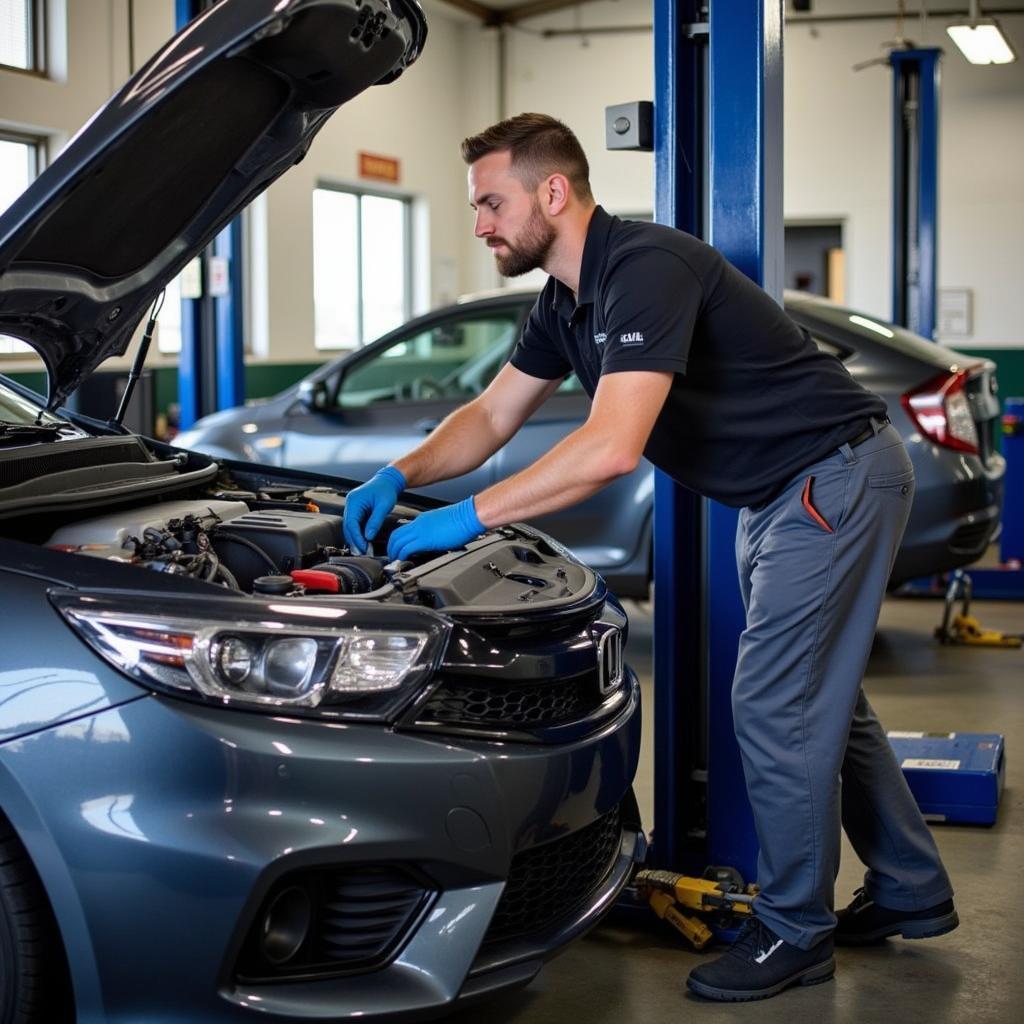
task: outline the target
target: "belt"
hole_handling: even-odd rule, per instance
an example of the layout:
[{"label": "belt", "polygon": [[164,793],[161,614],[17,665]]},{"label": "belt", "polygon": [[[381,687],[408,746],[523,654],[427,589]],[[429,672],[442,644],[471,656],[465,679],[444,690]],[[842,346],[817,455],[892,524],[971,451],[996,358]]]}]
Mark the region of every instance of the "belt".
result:
[{"label": "belt", "polygon": [[855,436],[846,442],[851,449],[856,447],[875,436],[887,425],[891,422],[888,416],[877,418],[872,417],[869,421],[869,425]]}]

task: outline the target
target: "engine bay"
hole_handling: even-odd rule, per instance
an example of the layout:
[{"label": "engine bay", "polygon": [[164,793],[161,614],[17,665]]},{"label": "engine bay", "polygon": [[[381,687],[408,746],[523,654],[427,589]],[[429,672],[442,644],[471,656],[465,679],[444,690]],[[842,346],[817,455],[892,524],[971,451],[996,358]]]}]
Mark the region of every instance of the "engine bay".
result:
[{"label": "engine bay", "polygon": [[[44,544],[48,549],[129,563],[151,571],[184,575],[243,592],[282,596],[299,596],[307,593],[364,594],[375,590],[385,582],[386,556],[357,555],[342,545],[343,494],[312,489],[277,498],[265,493],[227,494],[223,492],[208,500],[182,500],[154,503],[67,523],[56,530]],[[322,513],[318,498],[337,511]]]},{"label": "engine bay", "polygon": [[[598,578],[551,539],[520,524],[486,532],[457,551],[422,554],[409,561],[389,561],[385,552],[390,533],[422,511],[413,505],[396,504],[367,553],[355,552],[346,547],[342,529],[347,490],[308,475],[220,461],[123,436],[92,438],[0,451],[0,518],[10,539],[35,544],[51,552],[114,563],[240,594],[273,599],[342,597],[401,602],[468,614],[506,614],[573,603],[595,591]],[[140,579],[140,587],[159,589],[159,582]]]}]

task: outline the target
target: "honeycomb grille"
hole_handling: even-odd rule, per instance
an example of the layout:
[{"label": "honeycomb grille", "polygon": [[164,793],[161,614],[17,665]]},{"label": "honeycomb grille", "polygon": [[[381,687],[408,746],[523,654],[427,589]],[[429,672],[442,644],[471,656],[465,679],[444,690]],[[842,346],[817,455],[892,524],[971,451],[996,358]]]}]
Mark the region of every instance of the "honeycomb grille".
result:
[{"label": "honeycomb grille", "polygon": [[475,728],[509,728],[528,729],[564,723],[583,717],[601,703],[595,672],[589,672],[578,676],[535,684],[519,685],[503,684],[482,686],[445,680],[420,712],[418,718],[419,724],[441,724]]},{"label": "honeycomb grille", "polygon": [[523,851],[513,859],[508,881],[485,939],[485,943],[495,943],[542,931],[556,923],[588,899],[598,888],[611,869],[620,848],[622,832],[621,809],[617,807],[590,825],[563,838]]}]

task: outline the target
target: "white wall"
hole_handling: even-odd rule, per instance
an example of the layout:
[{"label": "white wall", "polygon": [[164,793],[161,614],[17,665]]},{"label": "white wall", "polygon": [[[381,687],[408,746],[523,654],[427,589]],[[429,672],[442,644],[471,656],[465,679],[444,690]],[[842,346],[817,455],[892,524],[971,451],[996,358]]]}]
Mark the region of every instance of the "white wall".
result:
[{"label": "white wall", "polygon": [[[785,212],[787,217],[844,217],[848,303],[881,316],[890,316],[891,71],[882,65],[853,73],[852,64],[883,54],[880,44],[893,38],[895,21],[787,27],[785,41]],[[903,33],[919,46],[940,46],[945,52],[941,67],[938,286],[974,289],[974,333],[970,341],[956,340],[956,348],[1024,346],[1024,325],[1019,296],[1024,265],[1024,60],[1005,66],[976,67],[968,64],[945,33],[946,19],[908,19]],[[816,0],[815,13],[885,9],[875,0]],[[1024,54],[1024,16],[1000,18],[1018,53]]]},{"label": "white wall", "polygon": [[[812,219],[843,220],[847,261],[846,301],[877,316],[890,315],[891,73],[884,65],[853,73],[852,64],[884,54],[881,44],[895,35],[894,20],[787,27],[785,38],[785,215],[788,220]],[[974,338],[957,346],[1022,346],[1024,327],[1018,296],[1024,253],[1024,60],[1004,67],[971,67],[944,34],[945,19],[908,18],[904,34],[918,44],[944,47],[940,144],[940,214],[939,285],[974,289]],[[594,189],[599,201],[612,211],[637,211],[653,207],[651,156],[604,150],[603,109],[608,104],[653,97],[653,42],[651,34],[592,35],[585,42],[573,37],[542,38],[542,29],[651,24],[652,10],[648,0],[604,1],[535,19],[510,33],[507,113],[539,109],[563,118],[578,134],[591,160]],[[815,14],[875,12],[888,6],[883,0],[815,0]],[[1024,54],[1024,16],[1001,19],[1019,53]]]},{"label": "white wall", "polygon": [[653,210],[653,156],[648,153],[606,151],[603,114],[607,105],[653,98],[653,41],[649,32],[544,38],[539,34],[546,29],[650,24],[652,15],[651,4],[636,0],[602,1],[533,20],[509,33],[508,115],[526,111],[545,112],[563,120],[576,133],[591,163],[591,180],[596,199],[608,210],[619,214]]}]

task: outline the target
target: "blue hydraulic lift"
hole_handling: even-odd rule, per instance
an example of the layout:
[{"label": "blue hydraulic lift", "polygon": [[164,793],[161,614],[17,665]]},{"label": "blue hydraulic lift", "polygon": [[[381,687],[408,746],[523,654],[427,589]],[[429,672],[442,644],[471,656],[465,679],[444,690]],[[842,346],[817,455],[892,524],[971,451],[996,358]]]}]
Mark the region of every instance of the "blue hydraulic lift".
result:
[{"label": "blue hydraulic lift", "polygon": [[[715,0],[710,6],[697,0],[655,0],[655,219],[705,238],[781,303],[783,266],[782,176],[782,0]],[[745,625],[734,556],[737,511],[693,495],[659,472],[655,488],[655,806],[652,860],[657,866],[698,873],[710,864],[734,867],[749,881],[755,880],[758,847],[732,723],[731,688],[739,635]]]},{"label": "blue hydraulic lift", "polygon": [[[179,428],[188,429],[201,415],[242,404],[245,398],[242,318],[243,266],[240,218],[235,218],[206,248],[200,258],[202,291],[199,298],[182,298],[182,346],[178,365]],[[213,5],[214,0],[175,0],[176,29],[180,30],[189,22]],[[227,272],[214,289],[213,267],[222,267],[226,264]]]},{"label": "blue hydraulic lift", "polygon": [[934,48],[894,50],[890,55],[893,78],[893,297],[892,321],[933,340],[936,322],[937,284],[938,144],[940,71],[941,50]]},{"label": "blue hydraulic lift", "polygon": [[[890,58],[893,75],[893,214],[892,239],[893,321],[927,338],[934,339],[937,316],[938,177],[939,154],[940,66],[942,51],[933,47],[892,51]],[[1024,595],[1024,572],[1018,568],[970,569],[971,584],[974,598],[1019,599]],[[1000,556],[1005,564],[1020,557],[1021,548],[1011,524],[1004,527]],[[1005,508],[1014,508],[1018,503],[1020,466],[1007,465]],[[920,594],[943,592],[932,578],[909,583],[905,591]],[[1008,422],[1014,422],[1014,414],[1009,410]]]}]

